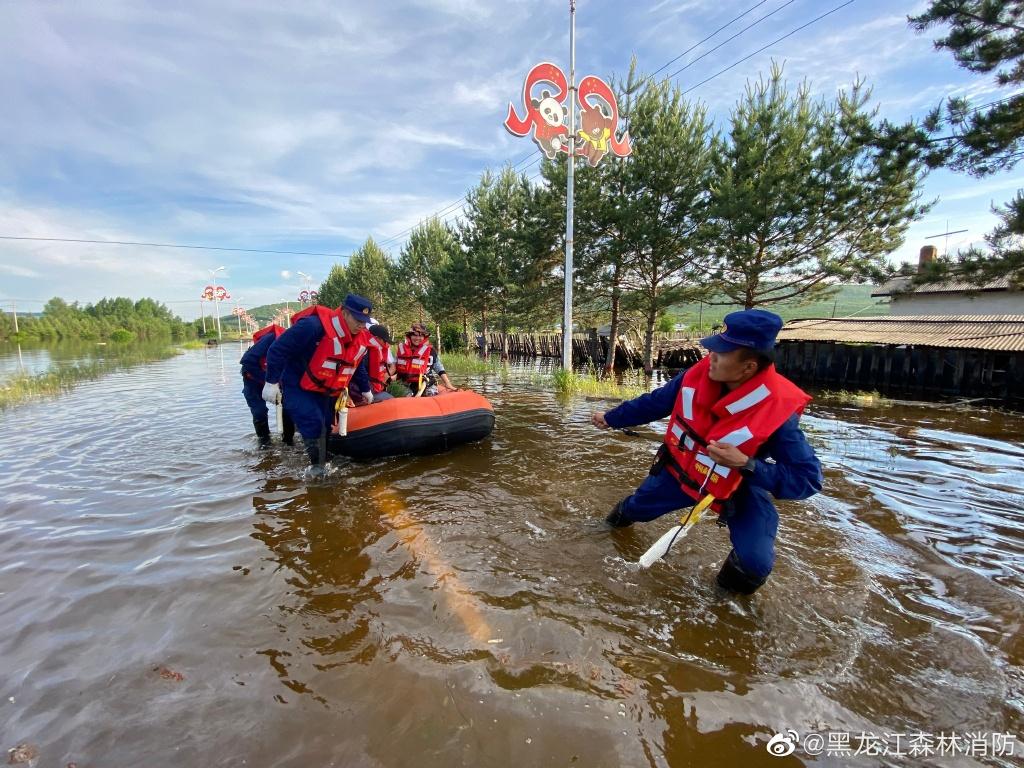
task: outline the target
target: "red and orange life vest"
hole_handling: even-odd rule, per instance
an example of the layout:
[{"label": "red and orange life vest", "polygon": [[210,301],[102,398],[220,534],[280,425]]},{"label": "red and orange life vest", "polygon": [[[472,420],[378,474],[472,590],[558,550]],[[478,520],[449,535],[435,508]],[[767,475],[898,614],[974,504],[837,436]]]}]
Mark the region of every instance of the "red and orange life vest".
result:
[{"label": "red and orange life vest", "polygon": [[[281,336],[285,329],[276,323],[271,324],[255,332],[252,337],[254,344],[269,334],[274,332],[275,339]],[[260,368],[265,371],[267,367],[266,354],[259,359]]]},{"label": "red and orange life vest", "polygon": [[418,384],[421,375],[426,375],[429,370],[433,352],[429,341],[425,341],[415,349],[407,340],[399,343],[396,359],[396,372],[398,377],[407,384]]},{"label": "red and orange life vest", "polygon": [[304,316],[317,315],[325,333],[317,346],[300,381],[300,388],[336,397],[346,389],[362,358],[366,353],[372,337],[366,329],[362,328],[353,335],[349,330],[340,313],[323,306],[317,305],[295,314]]},{"label": "red and orange life vest", "polygon": [[[734,445],[750,458],[791,415],[801,412],[812,398],[777,372],[774,365],[769,365],[736,389],[729,391],[709,377],[710,358],[706,357],[683,374],[679,393],[664,439],[664,446],[667,451],[666,469],[678,480],[683,491],[696,500],[709,493],[717,500],[725,500],[736,490],[743,478],[739,469],[718,465],[706,453],[707,444],[714,440]],[[720,511],[717,501],[711,508]]]}]

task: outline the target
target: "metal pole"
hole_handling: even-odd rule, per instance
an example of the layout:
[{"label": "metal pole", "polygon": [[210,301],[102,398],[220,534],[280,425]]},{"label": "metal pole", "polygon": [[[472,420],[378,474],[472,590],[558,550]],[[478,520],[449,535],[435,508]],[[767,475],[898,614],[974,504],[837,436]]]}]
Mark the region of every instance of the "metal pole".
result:
[{"label": "metal pole", "polygon": [[215,287],[215,302],[216,320],[216,324],[218,335],[218,340],[222,340],[222,332],[220,320],[219,298],[216,292],[216,285]]},{"label": "metal pole", "polygon": [[573,265],[574,211],[574,164],[576,133],[576,125],[575,42],[574,38],[575,16],[575,0],[570,0],[570,29],[569,33],[570,55],[569,108],[569,144],[567,174],[567,197],[565,249],[564,300],[562,365],[566,371],[572,371],[572,339]]},{"label": "metal pole", "polygon": [[203,333],[204,337],[207,331],[205,319],[204,299],[200,299],[202,322]]},{"label": "metal pole", "polygon": [[19,332],[18,319],[16,307],[16,303],[12,301],[12,309],[14,324],[14,330],[17,335]]}]

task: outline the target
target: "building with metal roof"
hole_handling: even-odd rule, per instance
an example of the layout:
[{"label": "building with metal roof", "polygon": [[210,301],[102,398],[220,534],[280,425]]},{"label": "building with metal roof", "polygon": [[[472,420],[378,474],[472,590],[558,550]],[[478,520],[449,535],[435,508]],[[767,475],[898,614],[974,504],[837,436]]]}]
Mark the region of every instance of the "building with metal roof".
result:
[{"label": "building with metal roof", "polygon": [[1011,351],[1024,352],[1024,313],[1013,315],[939,315],[905,316],[898,315],[823,319],[802,319],[788,321],[779,335],[779,341],[826,341],[849,344],[871,344]]},{"label": "building with metal roof", "polygon": [[[890,312],[894,315],[995,315],[1024,314],[1024,292],[1007,278],[999,278],[981,286],[962,279],[953,279],[933,283],[915,284],[913,275],[902,275],[893,278],[871,293],[872,297],[891,297]],[[919,260],[919,269],[935,259],[938,250],[931,245],[922,247]]]}]

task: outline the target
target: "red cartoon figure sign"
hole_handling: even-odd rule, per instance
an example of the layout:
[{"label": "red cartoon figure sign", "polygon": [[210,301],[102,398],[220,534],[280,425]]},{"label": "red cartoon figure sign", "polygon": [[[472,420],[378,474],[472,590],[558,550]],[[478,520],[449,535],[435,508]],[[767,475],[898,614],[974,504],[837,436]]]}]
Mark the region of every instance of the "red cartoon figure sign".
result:
[{"label": "red cartoon figure sign", "polygon": [[[568,91],[567,81],[563,72],[554,64],[543,62],[533,67],[526,77],[522,97],[524,116],[520,117],[514,105],[510,103],[504,125],[514,135],[522,137],[530,134],[547,158],[552,160],[560,152],[568,153],[570,138],[565,101]],[[576,144],[575,154],[586,157],[591,166],[596,166],[608,152],[623,158],[632,152],[628,131],[620,138],[616,134],[619,117],[615,96],[608,84],[594,76],[587,76],[581,82],[576,95],[581,109],[579,130],[573,131],[573,139]],[[552,85],[553,91],[545,89],[537,93],[537,86]]]},{"label": "red cartoon figure sign", "polygon": [[577,154],[586,158],[592,167],[596,166],[609,151],[619,157],[625,157],[631,153],[630,139],[627,130],[620,139],[615,134],[619,118],[615,96],[606,82],[594,76],[587,76],[581,81],[578,91],[581,108],[581,127],[577,134]]},{"label": "red cartoon figure sign", "polygon": [[[567,92],[567,82],[564,74],[556,65],[545,62],[532,67],[525,81],[523,92],[523,105],[525,117],[519,117],[514,106],[510,102],[504,126],[514,135],[521,137],[533,132],[533,139],[548,158],[553,159],[559,151],[568,152],[568,129],[565,124],[566,110],[563,105]],[[546,83],[554,87],[554,93],[544,89],[538,96],[534,92],[535,87]]]}]

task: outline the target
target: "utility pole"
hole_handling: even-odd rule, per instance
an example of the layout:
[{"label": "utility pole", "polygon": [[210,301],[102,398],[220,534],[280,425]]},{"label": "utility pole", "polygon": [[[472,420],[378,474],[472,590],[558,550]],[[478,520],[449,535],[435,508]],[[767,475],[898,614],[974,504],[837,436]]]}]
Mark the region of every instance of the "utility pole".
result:
[{"label": "utility pole", "polygon": [[18,319],[16,306],[16,302],[12,301],[12,311],[14,324],[14,328],[15,334],[19,333]]},{"label": "utility pole", "polygon": [[575,0],[569,0],[570,18],[569,44],[570,48],[569,108],[568,128],[569,138],[567,177],[567,200],[565,246],[563,335],[563,368],[567,371],[572,371],[572,337],[573,321],[572,317],[573,285],[574,208],[574,166],[576,131],[575,41],[574,37],[575,21]]}]

